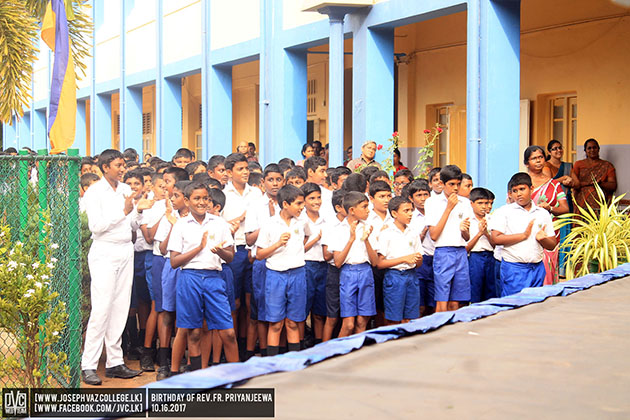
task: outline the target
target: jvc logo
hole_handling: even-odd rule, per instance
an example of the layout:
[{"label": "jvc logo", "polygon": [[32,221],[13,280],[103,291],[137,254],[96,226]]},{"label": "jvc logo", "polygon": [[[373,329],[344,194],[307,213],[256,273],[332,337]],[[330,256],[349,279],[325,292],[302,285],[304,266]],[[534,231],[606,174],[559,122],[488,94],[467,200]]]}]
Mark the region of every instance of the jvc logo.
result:
[{"label": "jvc logo", "polygon": [[27,394],[26,390],[10,389],[5,389],[3,393],[3,417],[9,416],[13,416],[28,415],[28,403]]}]

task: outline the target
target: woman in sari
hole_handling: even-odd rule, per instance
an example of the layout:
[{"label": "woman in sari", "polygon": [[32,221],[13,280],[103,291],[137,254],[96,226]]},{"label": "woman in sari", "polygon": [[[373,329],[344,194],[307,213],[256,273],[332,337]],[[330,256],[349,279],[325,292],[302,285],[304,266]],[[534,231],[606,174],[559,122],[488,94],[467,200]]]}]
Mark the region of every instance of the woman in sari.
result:
[{"label": "woman in sari", "polygon": [[[549,211],[552,217],[560,215],[569,211],[569,207],[567,201],[566,196],[559,182],[553,179],[544,171],[546,161],[544,150],[539,146],[529,146],[524,153],[524,162],[532,179],[532,184],[533,188],[532,197],[534,204]],[[546,273],[544,285],[553,284],[557,283],[558,279],[558,255],[559,245],[553,251],[544,251],[543,261],[545,265]],[[556,230],[556,238],[560,235]]]},{"label": "woman in sari", "polygon": [[600,208],[596,201],[598,197],[595,187],[596,182],[603,190],[607,200],[611,199],[613,192],[617,189],[616,172],[614,166],[609,162],[599,158],[600,147],[598,143],[595,139],[591,138],[585,142],[584,147],[586,159],[580,160],[574,164],[571,176],[576,182],[574,186],[574,196],[576,204],[581,207],[585,207],[587,203],[596,211]]}]

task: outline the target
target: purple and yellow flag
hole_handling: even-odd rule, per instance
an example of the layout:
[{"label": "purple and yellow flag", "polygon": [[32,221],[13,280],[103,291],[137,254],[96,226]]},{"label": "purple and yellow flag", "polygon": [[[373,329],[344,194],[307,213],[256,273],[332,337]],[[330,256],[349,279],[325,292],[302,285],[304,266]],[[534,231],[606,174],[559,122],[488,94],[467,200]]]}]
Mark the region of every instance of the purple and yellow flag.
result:
[{"label": "purple and yellow flag", "polygon": [[76,126],[76,81],[73,58],[71,52],[67,18],[64,0],[52,0],[48,3],[42,27],[41,38],[54,52],[54,60],[50,96],[48,127],[48,133],[51,145],[51,155],[66,151],[74,142]]}]

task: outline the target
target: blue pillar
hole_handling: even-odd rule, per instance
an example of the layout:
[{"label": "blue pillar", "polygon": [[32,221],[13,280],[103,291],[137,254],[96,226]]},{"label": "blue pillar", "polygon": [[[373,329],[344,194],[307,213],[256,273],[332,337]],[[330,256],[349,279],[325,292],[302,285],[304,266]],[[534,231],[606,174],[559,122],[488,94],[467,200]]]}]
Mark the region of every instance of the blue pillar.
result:
[{"label": "blue pillar", "polygon": [[125,131],[127,112],[126,113],[127,100],[126,77],[126,20],[127,10],[126,6],[132,3],[128,1],[120,0],[120,63],[119,96],[120,139],[120,148],[122,152],[127,148],[126,129]]},{"label": "blue pillar", "polygon": [[38,150],[47,148],[47,129],[46,108],[39,110],[35,111],[33,123],[34,135],[33,149],[37,151]]},{"label": "blue pillar", "polygon": [[156,84],[155,111],[156,147],[155,149],[158,156],[165,160],[169,160],[171,156],[166,156],[164,146],[165,140],[163,136],[163,121],[162,117],[163,111],[163,41],[163,0],[157,0],[156,19],[156,36],[157,40],[156,45]]},{"label": "blue pillar", "polygon": [[17,142],[18,128],[18,123],[15,117],[13,117],[10,125],[6,124],[3,125],[5,130],[3,138],[3,149],[8,149],[6,148],[13,147],[18,148]]},{"label": "blue pillar", "polygon": [[328,137],[329,145],[329,158],[331,167],[343,165],[343,154],[344,144],[343,140],[344,130],[344,36],[343,23],[345,14],[345,10],[336,10],[332,7],[329,16],[330,29],[329,48],[329,80],[328,121],[329,133]]},{"label": "blue pillar", "polygon": [[162,105],[161,122],[161,157],[165,160],[170,160],[178,149],[182,147],[182,116],[181,93],[181,78],[165,78],[162,82]]},{"label": "blue pillar", "polygon": [[79,155],[84,157],[86,150],[86,101],[77,101],[76,126],[75,139],[72,147],[79,150]]},{"label": "blue pillar", "polygon": [[209,90],[207,122],[209,132],[208,151],[209,156],[218,154],[226,156],[232,152],[232,66],[214,66],[209,69]]},{"label": "blue pillar", "polygon": [[261,0],[261,11],[260,38],[261,44],[259,66],[260,64],[259,78],[259,159],[262,164],[272,163],[274,154],[273,151],[272,127],[271,101],[273,57],[272,48],[273,44],[274,26],[274,0]]},{"label": "blue pillar", "polygon": [[[133,148],[138,152],[140,156],[143,156],[142,125],[142,88],[126,88],[127,92],[126,99],[127,100],[124,118],[125,124],[121,126],[121,135],[124,131],[124,137],[125,141],[123,144],[121,138],[121,149]],[[123,120],[121,116],[121,125]]]},{"label": "blue pillar", "polygon": [[94,147],[91,151],[92,155],[100,154],[104,149],[111,149],[112,145],[111,108],[111,95],[107,94],[97,94],[95,104],[93,104],[95,109],[95,119],[91,122],[93,127],[94,137],[93,143]]},{"label": "blue pillar", "polygon": [[30,112],[26,112],[23,116],[20,121],[18,144],[19,148],[26,147],[31,147],[31,117]]},{"label": "blue pillar", "polygon": [[215,153],[210,149],[209,122],[208,112],[209,108],[209,84],[210,58],[210,29],[211,13],[210,0],[202,0],[202,10],[203,14],[202,21],[202,67],[201,71],[202,83],[201,91],[202,123],[202,156],[197,157],[201,159],[206,160]]},{"label": "blue pillar", "polygon": [[[367,140],[372,140],[379,144],[383,144],[392,134],[394,127],[394,33],[393,29],[370,29],[362,23],[354,34],[353,53],[353,157],[359,157],[361,153],[361,146]],[[376,154],[376,160],[381,161],[387,157],[384,149]]]},{"label": "blue pillar", "polygon": [[[97,155],[96,137],[96,114],[97,104],[96,81],[96,42],[92,43],[91,75],[90,98],[90,147],[91,155]],[[92,19],[93,23],[92,40],[96,40],[96,30],[102,23],[104,18],[103,13],[103,2],[100,0],[92,0]],[[50,66],[50,59],[49,61],[49,68]]]},{"label": "blue pillar", "polygon": [[[496,202],[500,204],[505,202],[508,179],[519,170],[519,160],[523,152],[519,150],[520,88],[520,0],[481,0],[478,4],[474,1],[469,3],[469,28],[476,23],[470,21],[470,15],[479,14],[479,40],[469,38],[468,47],[468,83],[474,85],[478,79],[479,86],[478,127],[479,132],[478,179],[474,180],[476,185],[483,186],[493,191],[496,196]],[[468,118],[475,118],[469,110],[476,108],[475,101],[476,95],[469,92]],[[477,134],[468,130],[469,145],[474,146]],[[476,50],[479,58],[478,74],[474,66]],[[474,159],[476,152],[472,152],[468,160]],[[476,129],[474,119],[472,129]],[[478,11],[470,9],[476,6]]]}]

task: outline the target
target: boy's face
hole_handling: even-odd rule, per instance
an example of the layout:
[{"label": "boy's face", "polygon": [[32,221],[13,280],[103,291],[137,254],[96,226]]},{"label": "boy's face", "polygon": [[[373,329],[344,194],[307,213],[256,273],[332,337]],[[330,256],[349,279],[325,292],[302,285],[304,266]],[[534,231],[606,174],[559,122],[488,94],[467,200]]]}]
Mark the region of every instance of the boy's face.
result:
[{"label": "boy's face", "polygon": [[286,182],[287,185],[292,185],[298,187],[296,188],[301,188],[305,183],[305,182],[302,178],[298,177],[292,177],[286,180]]},{"label": "boy's face", "polygon": [[321,196],[320,192],[315,191],[315,192],[310,193],[309,195],[305,197],[305,206],[307,210],[308,211],[313,212],[317,212],[320,210],[322,202]]},{"label": "boy's face", "polygon": [[193,174],[194,176],[195,174],[207,172],[205,167],[203,165],[199,165],[195,170]]},{"label": "boy's face", "polygon": [[269,172],[266,177],[263,181],[265,190],[269,197],[275,198],[279,189],[283,186],[284,179],[281,173]]},{"label": "boy's face", "polygon": [[494,199],[490,199],[492,200],[488,200],[487,208],[486,213],[487,214],[489,214],[492,210]]},{"label": "boy's face", "polygon": [[374,197],[370,197],[374,206],[374,209],[381,212],[386,211],[388,204],[392,197],[392,193],[388,191],[380,191],[375,193]]},{"label": "boy's face", "polygon": [[152,180],[150,175],[145,175],[143,176],[144,180],[144,188],[146,192],[151,191],[153,188]]},{"label": "boy's face", "polygon": [[164,179],[157,179],[155,183],[153,185],[154,199],[157,200],[162,200],[162,199],[166,198],[168,192],[167,187],[167,185]]},{"label": "boy's face", "polygon": [[398,222],[405,226],[407,226],[411,221],[413,213],[413,205],[410,203],[402,203],[397,211],[392,211],[392,217]]},{"label": "boy's face", "polygon": [[186,207],[185,198],[185,197],[182,191],[174,187],[173,192],[173,197],[171,198],[173,209],[177,211],[180,211]]},{"label": "boy's face", "polygon": [[310,181],[319,185],[322,185],[325,181],[327,175],[326,172],[326,167],[324,166],[318,166],[314,171],[311,169],[308,170],[308,177]]},{"label": "boy's face", "polygon": [[411,196],[414,206],[418,209],[424,210],[424,205],[426,201],[430,196],[430,192],[421,190],[416,192]]},{"label": "boy's face", "polygon": [[359,220],[365,221],[368,217],[369,213],[369,204],[367,200],[366,201],[362,201],[362,202],[353,207],[349,208],[349,214],[352,215]]},{"label": "boy's face", "polygon": [[346,174],[344,174],[339,176],[337,183],[334,187],[334,188],[338,190],[342,188],[343,182],[347,179],[348,175]]},{"label": "boy's face", "polygon": [[511,190],[511,197],[516,203],[522,207],[527,207],[531,202],[531,196],[533,188],[529,186],[523,184],[514,186]]},{"label": "boy's face", "polygon": [[80,171],[80,175],[84,175],[82,174],[93,172],[91,171],[92,165],[88,163],[82,165]]},{"label": "boy's face", "polygon": [[208,175],[213,178],[220,182],[222,185],[226,185],[228,181],[228,175],[224,165],[222,163],[218,165],[212,171],[210,170],[207,171]]},{"label": "boy's face", "polygon": [[122,181],[123,177],[125,173],[125,161],[121,158],[116,158],[108,164],[103,164],[103,171],[104,171],[103,175],[110,181],[114,180],[118,181]]},{"label": "boy's face", "polygon": [[173,164],[177,167],[181,168],[185,168],[190,162],[191,164],[191,159],[186,157],[181,156],[173,159]]},{"label": "boy's face", "polygon": [[441,193],[442,192],[444,188],[444,184],[442,182],[440,178],[440,174],[438,173],[431,178],[430,185],[431,189],[437,194]]},{"label": "boy's face", "polygon": [[458,193],[460,196],[468,198],[470,194],[471,189],[473,188],[473,184],[472,180],[465,179],[463,180],[462,180],[460,188]]},{"label": "boy's face", "polygon": [[305,205],[305,201],[303,196],[299,196],[289,205],[286,201],[282,203],[283,210],[286,210],[289,216],[293,218],[299,217],[303,210]]},{"label": "boy's face", "polygon": [[450,180],[443,184],[444,185],[443,192],[444,193],[446,197],[448,197],[452,194],[457,194],[461,185],[461,180],[453,179]]},{"label": "boy's face", "polygon": [[207,213],[211,214],[215,216],[220,216],[221,209],[221,205],[219,204],[214,204],[214,202],[210,200],[209,200],[207,209]]},{"label": "boy's face", "polygon": [[488,212],[488,204],[489,200],[485,199],[478,199],[471,203],[472,208],[474,213],[477,217],[484,217]]},{"label": "boy's face", "polygon": [[176,182],[176,181],[175,177],[171,174],[164,174],[163,176],[163,180],[165,184],[163,188],[165,188],[168,194],[168,197],[171,197],[173,193],[173,189]]},{"label": "boy's face", "polygon": [[404,186],[410,183],[409,179],[405,176],[395,177],[393,187],[394,185],[394,191],[396,196],[400,196],[403,188],[404,188]]},{"label": "boy's face", "polygon": [[134,193],[139,193],[137,192],[143,191],[144,186],[141,180],[135,177],[129,177],[125,183],[130,186],[130,187]]},{"label": "boy's face", "polygon": [[248,166],[247,162],[237,162],[231,170],[227,170],[228,175],[232,180],[233,183],[239,185],[243,185],[247,184],[250,172]]},{"label": "boy's face", "polygon": [[204,218],[208,208],[209,198],[208,191],[204,188],[205,189],[197,189],[192,192],[189,198],[185,198],[185,202],[186,206],[190,209],[190,211],[194,216]]}]

